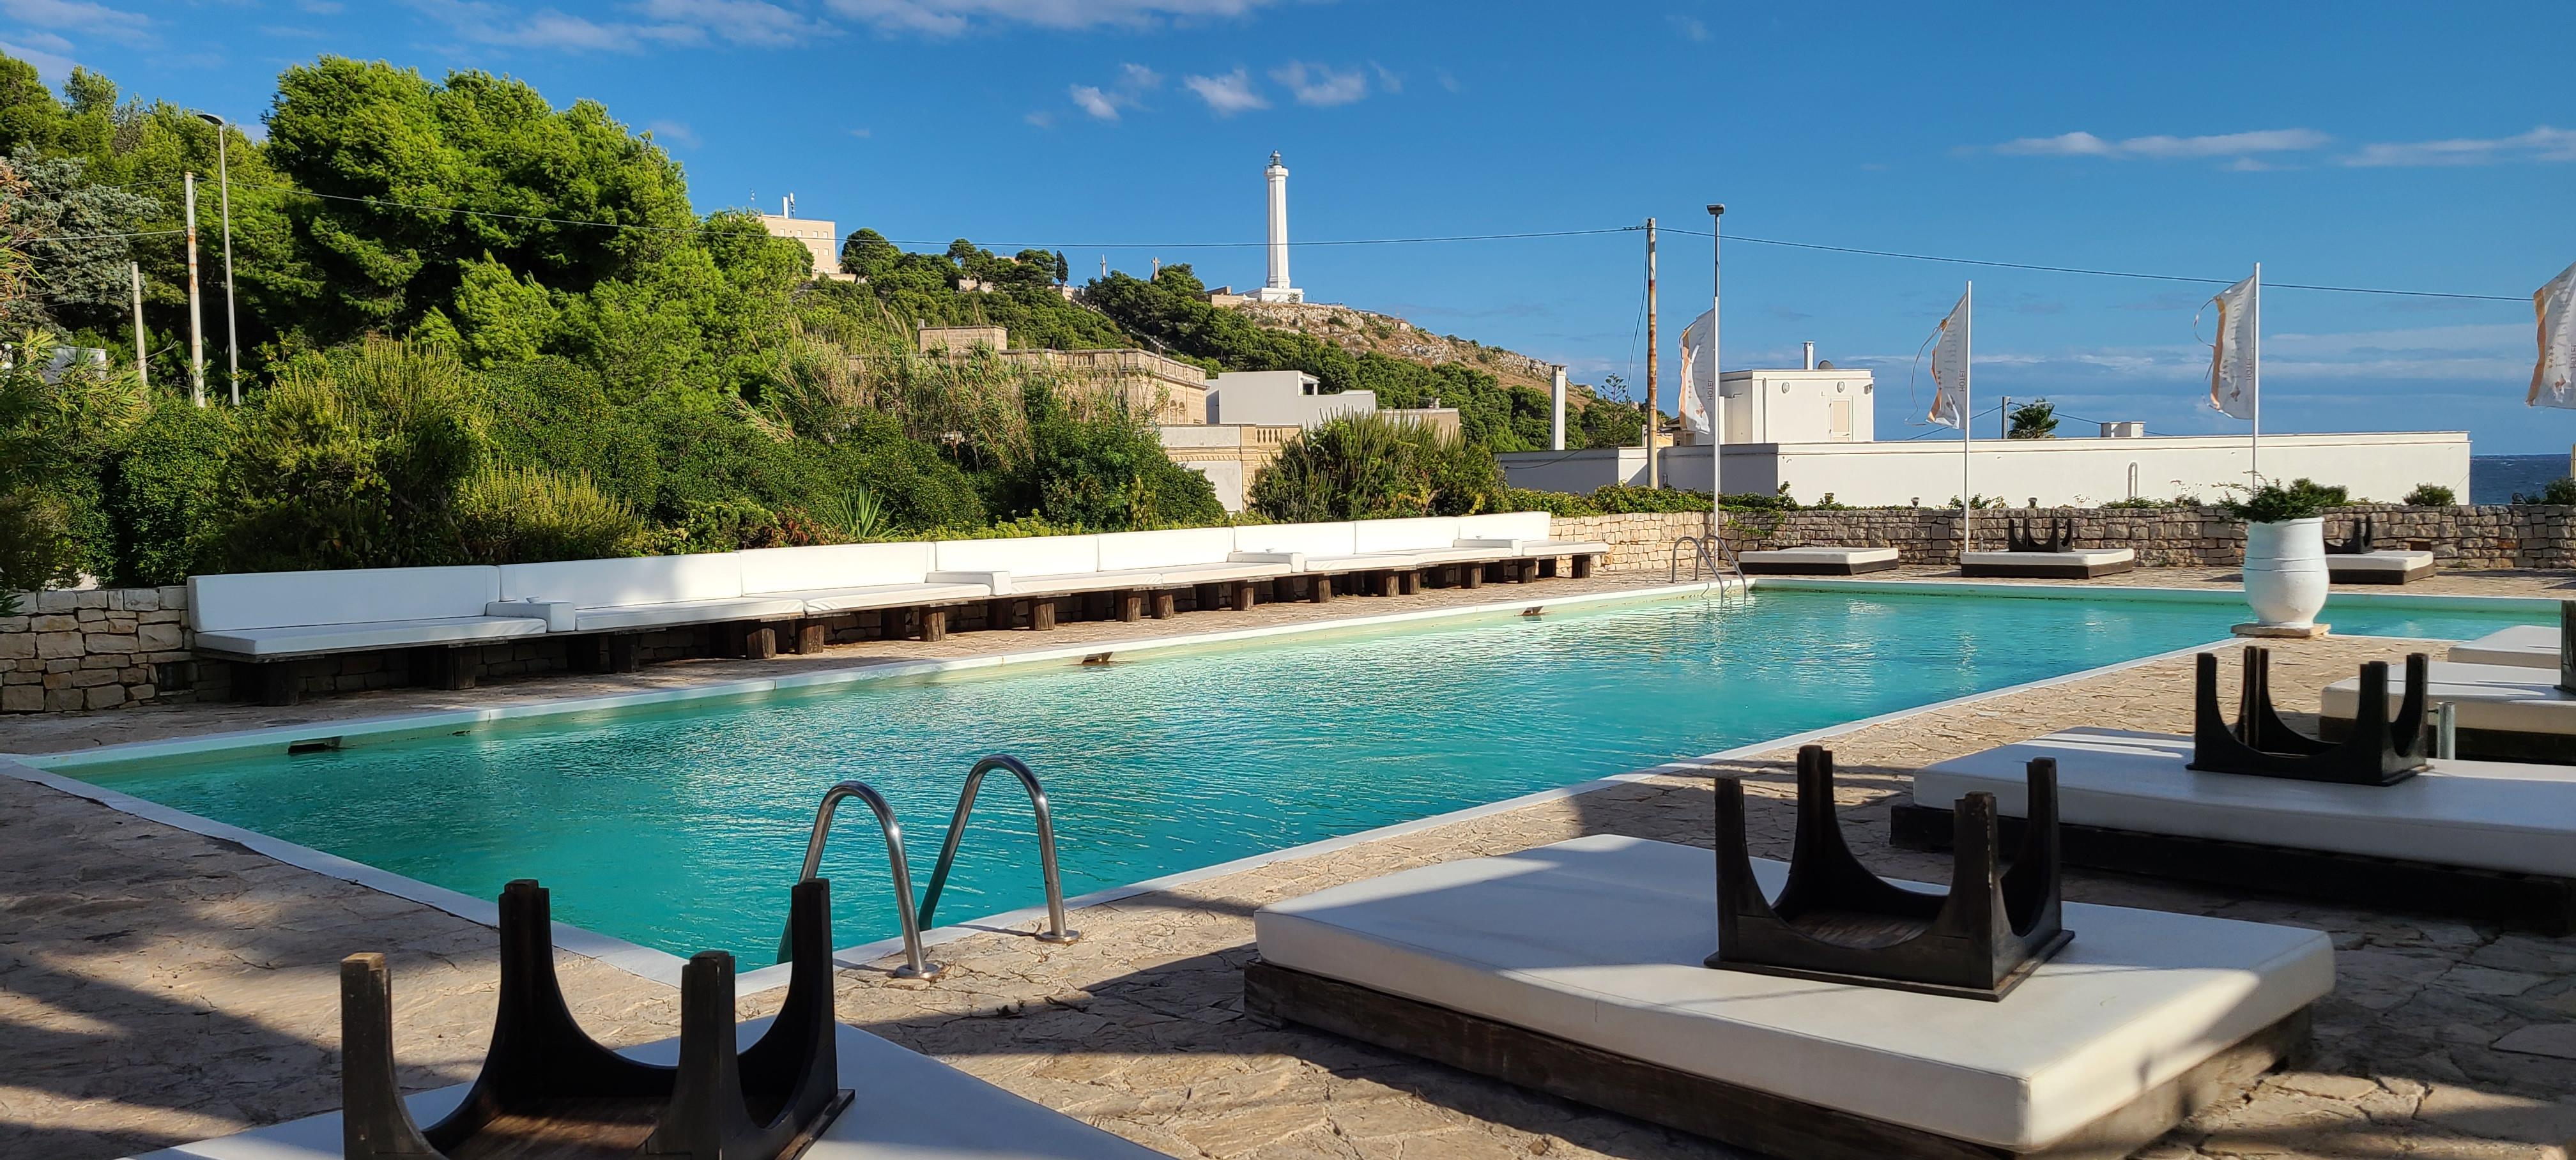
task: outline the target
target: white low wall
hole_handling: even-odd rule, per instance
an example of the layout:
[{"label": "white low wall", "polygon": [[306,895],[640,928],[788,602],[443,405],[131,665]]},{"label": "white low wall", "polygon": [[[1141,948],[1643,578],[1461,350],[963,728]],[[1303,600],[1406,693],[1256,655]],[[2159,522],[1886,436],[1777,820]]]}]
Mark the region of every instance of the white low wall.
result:
[{"label": "white low wall", "polygon": [[[2223,497],[2222,485],[2245,483],[2250,465],[2248,440],[2232,437],[2191,436],[2117,439],[1977,440],[1972,448],[1974,491],[2018,505],[2091,506],[2135,496],[2162,500],[2185,494],[2208,500]],[[1963,453],[1955,440],[1915,443],[1799,444],[1728,444],[1724,450],[1724,491],[1735,494],[1772,494],[1785,482],[1801,501],[1818,501],[1829,492],[1846,504],[1947,506],[1960,492]],[[2421,484],[2439,484],[2467,496],[2470,444],[2465,432],[2267,435],[2262,442],[2260,465],[2266,479],[2304,478],[2348,488],[2356,500],[2395,501]],[[1499,456],[1512,486],[1584,493],[1608,483],[1644,483],[1644,451],[1638,447],[1567,452],[1518,452]],[[1710,486],[1710,447],[1665,448],[1662,470],[1665,486],[1705,490]]]}]

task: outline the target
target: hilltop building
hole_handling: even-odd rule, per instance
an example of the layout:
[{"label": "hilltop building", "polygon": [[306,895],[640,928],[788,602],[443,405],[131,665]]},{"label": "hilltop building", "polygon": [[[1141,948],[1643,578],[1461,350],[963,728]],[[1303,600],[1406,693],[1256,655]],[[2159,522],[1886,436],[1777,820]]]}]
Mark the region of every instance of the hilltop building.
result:
[{"label": "hilltop building", "polygon": [[760,221],[772,236],[794,240],[805,246],[812,256],[814,276],[836,280],[855,280],[855,276],[843,273],[839,261],[841,239],[832,220],[794,217],[795,202],[792,194],[782,199],[782,213],[777,215],[760,214]]},{"label": "hilltop building", "polygon": [[[1721,374],[1722,439],[1716,448],[1685,431],[1675,446],[1658,446],[1660,479],[1669,487],[1705,490],[1717,463],[1729,494],[1774,494],[1784,486],[1798,499],[1813,502],[1829,495],[1847,504],[1947,506],[1960,491],[1963,451],[1952,439],[1875,440],[1874,376],[1814,361],[1811,343],[1803,367],[1735,370]],[[2003,439],[1993,426],[1965,452],[1975,491],[2011,503],[2086,506],[2127,499],[2220,498],[2248,482],[2252,452],[2246,435],[2148,436],[2137,422],[2103,422],[2098,438]],[[2391,502],[2421,484],[2437,484],[2467,495],[2470,446],[2465,431],[2264,435],[2259,464],[2266,480],[2308,479],[2349,488],[2354,496]],[[1643,446],[1499,454],[1511,486],[1584,493],[1609,483],[1644,484],[1648,452]]]},{"label": "hilltop building", "polygon": [[[1281,447],[1297,433],[1343,415],[1379,410],[1373,391],[1324,393],[1316,376],[1295,370],[1216,373],[1152,352],[1137,349],[1068,351],[1010,348],[1006,327],[984,325],[921,327],[917,340],[921,353],[960,356],[982,347],[1011,362],[1048,368],[1071,387],[1115,393],[1137,412],[1152,416],[1167,455],[1175,462],[1209,478],[1225,508],[1240,512],[1252,478],[1279,455]],[[1462,429],[1458,409],[1437,407],[1387,409],[1388,415],[1454,435]]]}]

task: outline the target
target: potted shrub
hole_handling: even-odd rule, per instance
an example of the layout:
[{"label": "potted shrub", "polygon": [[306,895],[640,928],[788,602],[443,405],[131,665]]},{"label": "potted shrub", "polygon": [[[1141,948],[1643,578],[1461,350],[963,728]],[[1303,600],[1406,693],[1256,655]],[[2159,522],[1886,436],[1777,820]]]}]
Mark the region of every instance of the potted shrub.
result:
[{"label": "potted shrub", "polygon": [[2242,588],[2261,626],[2301,629],[2310,626],[2326,601],[2329,584],[2323,540],[2323,511],[2349,502],[2344,488],[2321,486],[2302,478],[2285,486],[2272,482],[2249,490],[2242,499],[2223,499],[2219,505],[2232,516],[2247,522]]}]

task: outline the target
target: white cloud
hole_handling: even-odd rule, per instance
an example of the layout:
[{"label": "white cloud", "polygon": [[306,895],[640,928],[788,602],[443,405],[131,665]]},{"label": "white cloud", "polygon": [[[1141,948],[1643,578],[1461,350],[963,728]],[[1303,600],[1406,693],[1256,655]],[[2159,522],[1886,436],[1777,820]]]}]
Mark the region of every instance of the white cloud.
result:
[{"label": "white cloud", "polygon": [[2087,157],[2168,160],[2248,157],[2257,154],[2311,151],[2330,143],[2331,137],[2311,129],[2291,128],[2184,137],[2155,135],[2110,140],[2081,130],[2050,137],[2022,138],[1991,147],[1993,152],[2011,155]]},{"label": "white cloud", "polygon": [[1136,63],[1123,63],[1117,80],[1106,86],[1076,84],[1069,87],[1069,94],[1074,104],[1095,120],[1119,121],[1122,109],[1141,107],[1144,95],[1160,87],[1164,78],[1151,68]]},{"label": "white cloud", "polygon": [[150,43],[154,38],[151,29],[152,19],[142,14],[124,11],[92,0],[0,0],[0,15],[36,28],[74,31],[131,44]]},{"label": "white cloud", "polygon": [[1091,117],[1104,120],[1117,120],[1120,116],[1116,102],[1099,87],[1084,85],[1073,85],[1069,90],[1073,102]]},{"label": "white cloud", "polygon": [[1329,107],[1356,102],[1365,98],[1368,90],[1367,75],[1358,69],[1336,71],[1328,66],[1292,61],[1271,71],[1270,77],[1290,89],[1297,103],[1319,107]]},{"label": "white cloud", "polygon": [[28,47],[41,51],[60,54],[68,54],[74,51],[74,45],[66,38],[52,33],[31,30],[18,33],[18,42]]},{"label": "white cloud", "polygon": [[867,139],[872,137],[872,129],[867,127],[859,127],[848,130],[849,135],[862,139]]},{"label": "white cloud", "polygon": [[1452,94],[1463,93],[1464,85],[1452,74],[1445,70],[1439,70],[1436,74],[1436,79],[1443,89]]},{"label": "white cloud", "polygon": [[699,27],[730,43],[775,47],[794,45],[804,41],[839,34],[837,28],[765,0],[640,0],[628,6],[649,21]]},{"label": "white cloud", "polygon": [[1400,94],[1403,90],[1402,77],[1375,61],[1371,61],[1369,66],[1376,76],[1381,89],[1390,94]]},{"label": "white cloud", "polygon": [[1183,84],[1204,101],[1212,112],[1222,118],[1240,112],[1270,107],[1268,100],[1253,90],[1246,70],[1239,67],[1228,73],[1216,76],[1193,75],[1184,78]]},{"label": "white cloud", "polygon": [[297,7],[304,12],[320,15],[335,15],[343,11],[344,5],[336,0],[298,0]]},{"label": "white cloud", "polygon": [[1704,22],[1694,17],[1681,14],[1674,14],[1667,18],[1676,30],[1688,40],[1696,42],[1707,42],[1710,38],[1710,33]]},{"label": "white cloud", "polygon": [[2576,161],[2576,131],[2540,126],[2524,133],[2504,138],[2481,139],[2467,138],[2413,142],[2369,144],[2341,161],[2348,166],[2373,167],[2488,164],[2512,161]]},{"label": "white cloud", "polygon": [[949,36],[996,26],[1025,25],[1056,29],[1080,29],[1103,26],[1151,26],[1169,22],[1242,16],[1274,0],[828,0],[831,10],[884,31]]},{"label": "white cloud", "polygon": [[686,122],[663,119],[649,122],[646,128],[657,140],[691,148],[700,145],[700,138]]},{"label": "white cloud", "polygon": [[[0,51],[24,61],[36,69],[40,80],[49,85],[59,85],[67,81],[75,64],[71,58],[21,43],[0,40]],[[60,37],[50,38],[59,41]]]}]

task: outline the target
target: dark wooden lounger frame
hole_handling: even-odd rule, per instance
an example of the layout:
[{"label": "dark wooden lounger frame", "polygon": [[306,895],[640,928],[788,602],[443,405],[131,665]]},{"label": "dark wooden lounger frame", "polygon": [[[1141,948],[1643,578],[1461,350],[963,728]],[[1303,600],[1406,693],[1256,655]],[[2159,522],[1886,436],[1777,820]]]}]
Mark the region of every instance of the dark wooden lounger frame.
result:
[{"label": "dark wooden lounger frame", "polygon": [[[2062,856],[2069,865],[2268,893],[2324,899],[2367,907],[2490,921],[2554,936],[2576,933],[2576,879],[2449,866],[2342,853],[2062,823],[2059,827]],[[1902,802],[1891,810],[1891,845],[1918,851],[1947,850],[1953,826],[1951,811]],[[2016,840],[2025,820],[2003,816],[1999,829],[2007,842]]]},{"label": "dark wooden lounger frame", "polygon": [[1796,563],[1743,560],[1741,564],[1742,571],[1750,575],[1851,576],[1896,569],[1902,560],[1892,559],[1854,563]]},{"label": "dark wooden lounger frame", "polygon": [[[2557,765],[2576,765],[2576,735],[2501,730],[2462,728],[2454,730],[2459,759]],[[2328,742],[2339,742],[2350,734],[2353,722],[2349,718],[2319,717],[2318,735]]]},{"label": "dark wooden lounger frame", "polygon": [[2311,1014],[2305,1008],[2205,1060],[2202,1064],[2042,1150],[2021,1152],[1963,1140],[1672,1069],[1490,1019],[1256,960],[1246,968],[1246,1014],[1270,1025],[1299,1024],[1788,1160],[1884,1160],[1889,1157],[1976,1160],[2123,1157],[2160,1136],[2192,1111],[2233,1093],[2262,1073],[2305,1057],[2311,1040]]},{"label": "dark wooden lounger frame", "polygon": [[2005,564],[1964,564],[1961,575],[1969,577],[2000,577],[2074,579],[2088,579],[2133,571],[2137,566],[2134,558],[2110,563],[2092,564],[2063,553],[2033,552],[2012,554],[2030,557],[2027,561],[2015,561]]},{"label": "dark wooden lounger frame", "polygon": [[2419,566],[2405,569],[2381,569],[2337,568],[2335,562],[2346,557],[2330,554],[2326,558],[2330,583],[2340,584],[2401,585],[2431,577],[2436,569],[2434,564],[2428,562]]}]

